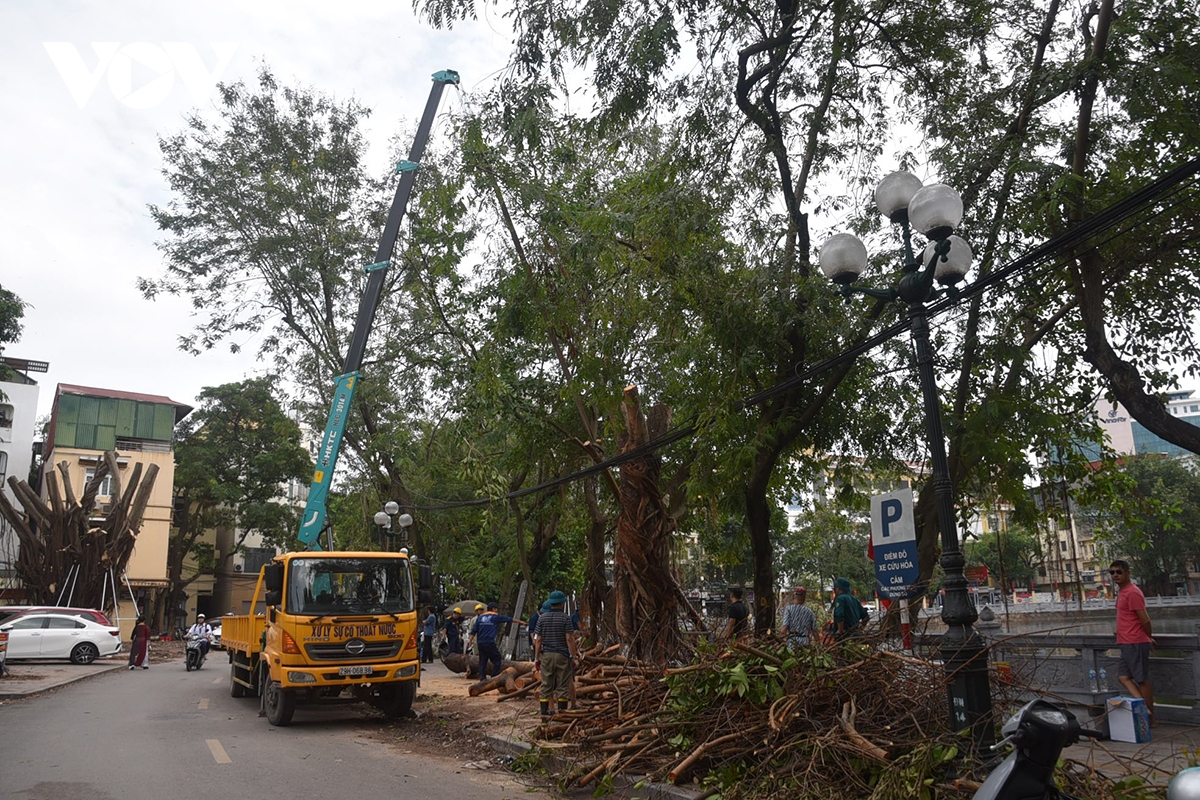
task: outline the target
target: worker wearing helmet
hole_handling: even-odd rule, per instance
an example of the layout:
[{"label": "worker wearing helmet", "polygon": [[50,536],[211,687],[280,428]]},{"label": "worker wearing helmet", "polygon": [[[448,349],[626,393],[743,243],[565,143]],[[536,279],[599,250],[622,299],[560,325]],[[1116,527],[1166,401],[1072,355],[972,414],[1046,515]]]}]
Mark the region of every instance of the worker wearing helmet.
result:
[{"label": "worker wearing helmet", "polygon": [[462,625],[464,617],[461,607],[455,607],[450,615],[447,616],[444,625],[445,636],[449,654],[463,653]]},{"label": "worker wearing helmet", "polygon": [[201,613],[197,615],[195,624],[190,627],[187,633],[188,637],[194,636],[198,637],[202,656],[206,656],[209,651],[213,630],[211,626],[207,624],[205,615]]},{"label": "worker wearing helmet", "polygon": [[[468,650],[472,641],[477,642],[478,648],[480,679],[486,681],[490,671],[492,676],[500,674],[503,663],[503,658],[496,641],[501,632],[501,626],[514,622],[520,625],[527,624],[523,620],[499,614],[497,602],[489,603],[486,612],[477,616],[473,629],[468,641]],[[489,670],[493,665],[494,671]]]}]

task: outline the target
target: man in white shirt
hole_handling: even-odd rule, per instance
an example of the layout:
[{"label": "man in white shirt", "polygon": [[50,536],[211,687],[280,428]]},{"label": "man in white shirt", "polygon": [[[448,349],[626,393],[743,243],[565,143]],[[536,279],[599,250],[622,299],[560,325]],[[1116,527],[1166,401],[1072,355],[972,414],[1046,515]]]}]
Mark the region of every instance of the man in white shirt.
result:
[{"label": "man in white shirt", "polygon": [[210,646],[212,634],[212,627],[208,625],[204,614],[197,614],[196,623],[189,628],[187,637],[196,636],[200,637],[200,646],[203,656],[207,656]]},{"label": "man in white shirt", "polygon": [[793,603],[784,609],[783,620],[779,632],[786,637],[789,645],[793,648],[809,644],[817,628],[815,612],[805,604],[807,591],[805,587],[795,587],[793,591]]}]

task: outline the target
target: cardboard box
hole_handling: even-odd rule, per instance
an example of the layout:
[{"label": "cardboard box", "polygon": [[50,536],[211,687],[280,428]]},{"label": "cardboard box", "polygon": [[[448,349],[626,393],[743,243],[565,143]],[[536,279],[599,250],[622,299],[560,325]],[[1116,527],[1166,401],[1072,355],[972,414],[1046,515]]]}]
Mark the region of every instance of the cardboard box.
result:
[{"label": "cardboard box", "polygon": [[1149,712],[1141,698],[1119,696],[1108,699],[1107,706],[1110,740],[1131,743],[1146,743],[1151,741]]}]

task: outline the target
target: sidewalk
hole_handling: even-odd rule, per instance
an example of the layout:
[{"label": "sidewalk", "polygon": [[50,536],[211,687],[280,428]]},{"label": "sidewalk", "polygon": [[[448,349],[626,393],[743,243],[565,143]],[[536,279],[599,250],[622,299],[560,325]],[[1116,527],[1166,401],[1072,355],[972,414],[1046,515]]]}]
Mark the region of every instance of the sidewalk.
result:
[{"label": "sidewalk", "polygon": [[1108,741],[1087,740],[1064,750],[1064,756],[1087,764],[1100,771],[1124,771],[1132,765],[1131,771],[1154,783],[1167,783],[1175,773],[1188,766],[1188,753],[1195,761],[1200,743],[1200,728],[1178,724],[1160,723],[1151,728],[1151,742],[1142,744]]},{"label": "sidewalk", "polygon": [[10,701],[53,689],[104,673],[127,668],[127,653],[107,658],[101,658],[88,665],[78,665],[65,661],[53,661],[25,660],[7,663],[7,673],[0,680],[0,702]]}]

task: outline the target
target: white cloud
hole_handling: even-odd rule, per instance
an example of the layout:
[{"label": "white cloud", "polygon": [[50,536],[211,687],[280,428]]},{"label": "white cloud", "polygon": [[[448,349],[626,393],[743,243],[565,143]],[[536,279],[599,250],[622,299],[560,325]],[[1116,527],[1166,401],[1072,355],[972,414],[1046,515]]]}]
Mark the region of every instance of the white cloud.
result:
[{"label": "white cloud", "polygon": [[[388,140],[422,112],[434,71],[457,69],[466,91],[486,83],[508,58],[508,36],[500,16],[451,31],[434,31],[416,20],[406,2],[217,2],[189,5],[114,0],[110,2],[7,3],[0,15],[0,186],[0,283],[28,302],[23,339],[7,348],[7,355],[50,362],[50,373],[41,376],[41,413],[48,412],[55,384],[62,382],[165,395],[190,403],[202,387],[238,380],[260,370],[250,352],[235,356],[223,350],[193,357],[176,349],[177,337],[189,330],[189,303],[176,297],[146,302],[135,288],[136,277],[159,274],[158,233],[146,209],[147,204],[167,201],[156,137],[179,130],[186,111],[213,107],[203,96],[205,71],[225,81],[252,80],[260,63],[268,65],[282,81],[303,83],[342,98],[352,96],[373,110],[366,131],[375,158],[385,158]],[[460,101],[448,91],[442,110]]]}]

